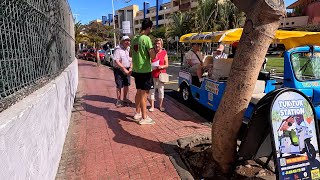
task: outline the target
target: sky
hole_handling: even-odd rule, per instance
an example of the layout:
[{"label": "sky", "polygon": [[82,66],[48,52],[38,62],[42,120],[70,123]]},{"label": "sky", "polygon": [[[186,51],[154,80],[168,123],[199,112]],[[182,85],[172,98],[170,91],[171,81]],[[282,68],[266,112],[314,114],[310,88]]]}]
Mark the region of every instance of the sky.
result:
[{"label": "sky", "polygon": [[[112,0],[68,0],[72,10],[73,14],[76,19],[76,21],[80,21],[83,24],[87,24],[89,21],[97,19],[102,19],[102,16],[107,16],[108,14],[112,14]],[[114,4],[115,10],[134,4],[136,4],[139,6],[139,10],[143,9],[143,2],[146,0],[132,0],[128,3],[125,2],[129,0],[114,0]],[[285,5],[287,6],[291,4],[297,0],[283,0],[285,1]],[[148,0],[146,1],[150,3],[150,7],[155,5],[156,0]],[[169,0],[163,0],[163,3],[171,1]]]}]

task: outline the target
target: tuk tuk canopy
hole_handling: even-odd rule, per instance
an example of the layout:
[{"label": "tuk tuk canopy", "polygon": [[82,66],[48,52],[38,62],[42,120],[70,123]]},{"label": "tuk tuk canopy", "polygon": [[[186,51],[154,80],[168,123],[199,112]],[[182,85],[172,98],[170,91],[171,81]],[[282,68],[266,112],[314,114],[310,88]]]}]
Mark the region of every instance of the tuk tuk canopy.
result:
[{"label": "tuk tuk canopy", "polygon": [[[293,31],[277,30],[275,35],[274,38],[273,43],[281,44],[285,44],[284,45],[287,50],[296,47],[306,45],[320,45],[320,33],[318,32]],[[181,42],[199,43],[210,42],[221,42],[225,44],[231,44],[240,40],[242,33],[243,29],[242,28],[238,28],[236,29],[232,29],[224,31],[213,32],[197,33],[192,33],[181,36],[180,41]]]}]

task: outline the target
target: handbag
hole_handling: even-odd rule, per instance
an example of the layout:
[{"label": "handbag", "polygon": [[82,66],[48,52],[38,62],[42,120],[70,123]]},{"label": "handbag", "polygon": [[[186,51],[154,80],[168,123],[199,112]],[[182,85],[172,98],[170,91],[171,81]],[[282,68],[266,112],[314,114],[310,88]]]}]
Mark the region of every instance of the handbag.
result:
[{"label": "handbag", "polygon": [[164,73],[160,71],[159,77],[159,81],[163,83],[165,83],[169,82],[169,75],[166,73]]}]

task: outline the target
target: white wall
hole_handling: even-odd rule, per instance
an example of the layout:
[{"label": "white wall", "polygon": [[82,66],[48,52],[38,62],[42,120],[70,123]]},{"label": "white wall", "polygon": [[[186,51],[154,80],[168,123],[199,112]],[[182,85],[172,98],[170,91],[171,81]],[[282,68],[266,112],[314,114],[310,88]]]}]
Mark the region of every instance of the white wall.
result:
[{"label": "white wall", "polygon": [[55,178],[61,156],[66,135],[68,128],[75,95],[78,83],[78,65],[76,59],[62,74],[48,84],[30,95],[0,114],[0,179],[14,179],[51,180]]},{"label": "white wall", "polygon": [[306,16],[298,16],[296,17],[289,17],[283,18],[280,20],[280,24],[279,28],[281,29],[282,28],[287,28],[302,27],[307,26],[308,22],[308,18],[310,17]]}]

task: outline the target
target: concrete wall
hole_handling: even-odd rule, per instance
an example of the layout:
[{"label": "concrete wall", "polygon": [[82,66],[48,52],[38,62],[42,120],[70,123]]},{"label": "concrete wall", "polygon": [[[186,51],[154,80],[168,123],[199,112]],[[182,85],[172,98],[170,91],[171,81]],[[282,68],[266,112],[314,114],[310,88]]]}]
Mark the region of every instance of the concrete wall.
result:
[{"label": "concrete wall", "polygon": [[290,28],[302,27],[307,26],[308,22],[308,18],[310,17],[307,16],[298,16],[294,17],[283,18],[280,20],[280,24],[279,28],[281,29]]},{"label": "concrete wall", "polygon": [[76,59],[62,74],[48,84],[30,95],[0,114],[0,179],[15,179],[50,180],[55,178],[61,156],[66,135],[68,128],[75,95],[78,83],[78,65]]}]

